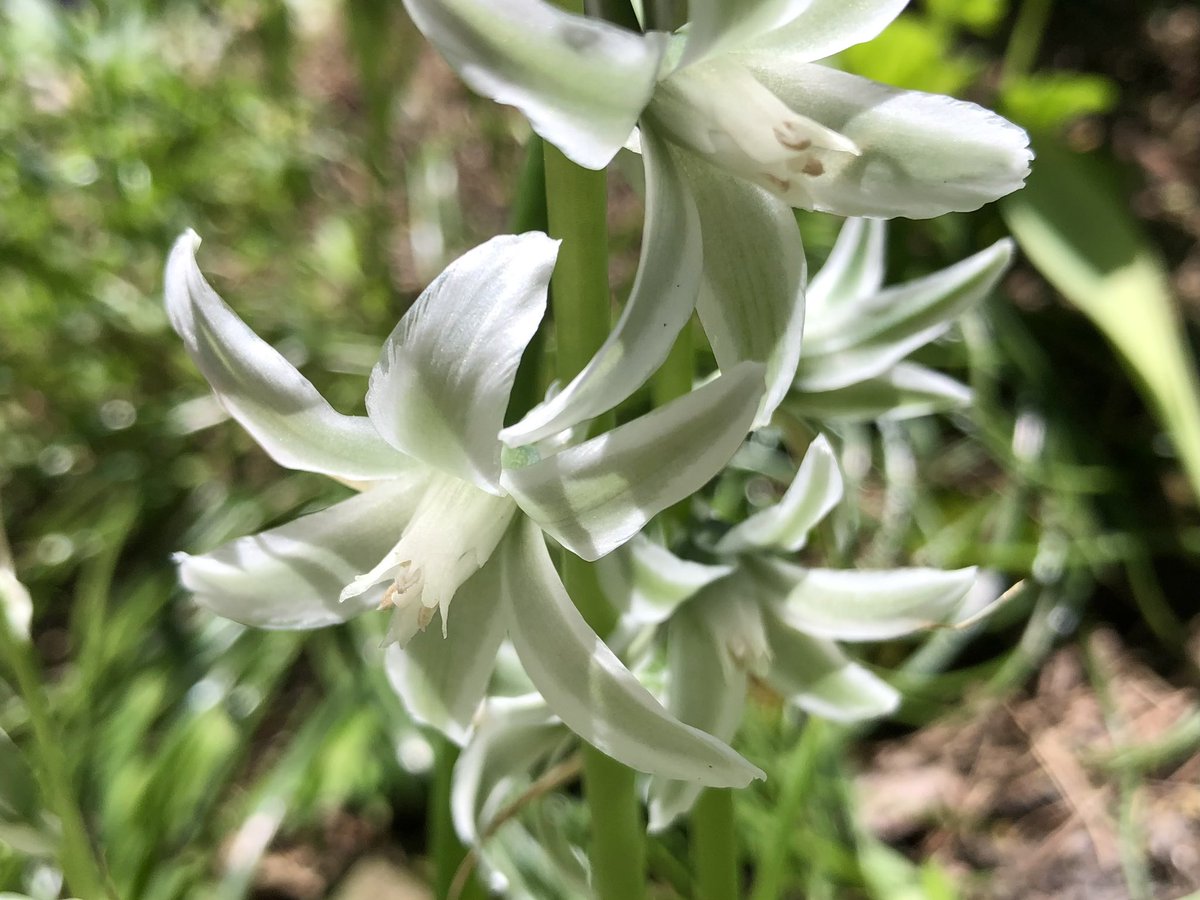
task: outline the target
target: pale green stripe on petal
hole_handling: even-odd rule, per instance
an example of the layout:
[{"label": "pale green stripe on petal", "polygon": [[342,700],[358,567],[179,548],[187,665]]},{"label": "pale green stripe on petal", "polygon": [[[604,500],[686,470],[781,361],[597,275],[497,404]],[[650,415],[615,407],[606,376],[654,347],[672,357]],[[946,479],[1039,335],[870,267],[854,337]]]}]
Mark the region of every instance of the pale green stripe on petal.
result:
[{"label": "pale green stripe on petal", "polygon": [[926,367],[910,363],[900,363],[882,374],[845,387],[823,392],[793,391],[785,401],[784,408],[792,415],[824,421],[858,422],[871,421],[898,421],[961,408],[969,405],[974,397],[970,388],[954,379]]},{"label": "pale green stripe on petal", "polygon": [[808,533],[842,500],[844,484],[839,466],[828,440],[822,435],[811,444],[791,484],[778,503],[749,517],[725,534],[715,547],[719,553],[734,553],[760,549],[776,549],[793,553],[806,545]]},{"label": "pale green stripe on petal", "polygon": [[498,437],[521,355],[544,315],[549,281],[556,259],[558,242],[537,231],[517,236],[499,235],[452,262],[428,287],[391,333],[371,374],[366,406],[372,422],[385,438],[404,453],[492,493],[498,493],[502,446]]},{"label": "pale green stripe on petal", "polygon": [[777,30],[762,35],[746,44],[748,48],[767,50],[780,50],[785,49],[808,62],[826,58],[850,47],[872,39],[882,32],[904,9],[910,0],[813,0],[803,11]]},{"label": "pale green stripe on petal", "polygon": [[703,237],[703,279],[697,310],[719,364],[723,370],[748,359],[765,363],[767,388],[754,421],[755,427],[765,426],[791,385],[800,357],[805,314],[804,297],[806,262],[801,237],[789,205],[763,189],[724,172],[692,154],[676,150],[696,201]]},{"label": "pale green stripe on petal", "polygon": [[763,389],[763,366],[744,362],[700,388],[611,431],[524,468],[505,469],[502,483],[521,508],[559,542],[583,559],[594,560],[620,546],[663,509],[692,495],[720,471],[746,436]]},{"label": "pale green stripe on petal", "polygon": [[309,629],[341,622],[378,605],[383,586],[341,603],[338,596],[345,585],[384,556],[399,538],[424,489],[418,480],[384,482],[365,492],[326,509],[256,535],[240,538],[203,555],[176,554],[181,582],[199,604],[224,617],[255,627],[278,629]]},{"label": "pale green stripe on petal", "polygon": [[[740,725],[749,681],[743,670],[714,664],[724,653],[718,638],[700,612],[686,608],[671,619],[668,627],[667,708],[682,721],[729,743]],[[679,816],[689,811],[702,789],[700,785],[683,781],[653,778],[648,788],[649,830],[655,832],[665,829]]]},{"label": "pale green stripe on petal", "polygon": [[846,304],[876,294],[883,287],[886,258],[886,220],[851,217],[844,222],[834,246],[825,263],[810,281],[806,295],[806,340],[811,341],[813,334],[836,331],[835,322],[841,324],[845,319],[839,314]]},{"label": "pale green stripe on petal", "polygon": [[453,601],[446,610],[446,630],[432,626],[418,634],[402,649],[396,645],[389,646],[385,659],[389,679],[410,714],[416,721],[434,728],[456,743],[463,744],[468,736],[475,713],[484,697],[500,644],[507,630],[500,592],[498,557],[493,557],[455,592]]},{"label": "pale green stripe on petal", "polygon": [[591,169],[602,169],[627,140],[652,93],[666,44],[665,34],[640,35],[605,22],[568,13],[543,0],[403,0],[412,20],[472,89],[500,103],[516,106],[527,116],[534,130],[578,164]]},{"label": "pale green stripe on petal", "polygon": [[976,579],[977,569],[973,567],[955,570],[908,568],[889,570],[841,570],[804,568],[779,561],[768,563],[771,581],[786,589],[786,597],[776,610],[779,617],[795,628],[813,635],[837,640],[856,641],[887,640],[934,627],[953,627],[969,617],[972,611],[964,609],[965,601]]},{"label": "pale green stripe on petal", "polygon": [[1005,238],[965,260],[930,275],[839,305],[806,339],[805,353],[796,375],[796,388],[805,391],[828,391],[881,375],[911,352],[943,334],[957,317],[988,295],[1011,263],[1014,244]]},{"label": "pale green stripe on petal", "polygon": [[501,431],[501,438],[511,446],[533,443],[601,414],[627,398],[645,382],[666,357],[679,331],[686,325],[694,308],[699,288],[702,255],[699,222],[695,206],[674,159],[657,136],[647,131],[640,136],[646,176],[646,212],[639,268],[628,300],[613,331],[585,368],[558,394],[533,409],[519,422]]},{"label": "pale green stripe on petal", "polygon": [[512,532],[501,547],[504,590],[510,618],[510,636],[527,673],[554,712],[576,734],[616,760],[641,772],[718,787],[742,787],[764,774],[719,740],[678,721],[650,694],[584,622],[557,575],[540,531],[528,520]]},{"label": "pale green stripe on petal", "polygon": [[686,66],[731,48],[754,41],[774,29],[789,22],[814,4],[814,0],[691,0],[689,7],[689,21],[686,33],[688,41],[679,67]]},{"label": "pale green stripe on petal", "polygon": [[773,651],[773,660],[767,681],[792,704],[809,713],[837,722],[851,722],[889,714],[899,705],[900,696],[895,690],[864,667],[847,657],[833,642],[799,632],[767,612],[764,616]]},{"label": "pale green stripe on petal", "polygon": [[930,218],[954,211],[972,211],[1023,186],[1032,158],[1028,136],[1022,129],[980,106],[940,95],[894,89],[860,77],[806,62],[803,55],[780,50],[736,54],[753,75],[795,112],[843,135],[857,146],[861,155],[815,151],[824,169],[820,174],[797,179],[780,195],[794,205],[849,216]]},{"label": "pale green stripe on petal", "polygon": [[601,584],[611,602],[622,612],[622,623],[636,625],[654,624],[667,620],[679,605],[693,596],[704,587],[732,572],[730,565],[710,565],[679,558],[659,543],[639,534],[621,549],[599,560],[596,565]]},{"label": "pale green stripe on petal", "polygon": [[194,258],[201,239],[190,229],[175,242],[165,270],[165,303],[170,322],[225,408],[277,462],[284,466],[354,480],[389,478],[411,468],[411,462],[383,441],[367,418],[346,416],[336,412],[315,389],[279,352],[256,335],[222,300],[203,277]]}]

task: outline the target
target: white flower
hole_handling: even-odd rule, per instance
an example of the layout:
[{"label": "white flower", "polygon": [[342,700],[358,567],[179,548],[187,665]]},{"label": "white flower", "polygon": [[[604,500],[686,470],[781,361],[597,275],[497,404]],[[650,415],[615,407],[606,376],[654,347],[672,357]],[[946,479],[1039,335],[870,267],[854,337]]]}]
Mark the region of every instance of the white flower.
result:
[{"label": "white flower", "polygon": [[957,317],[988,295],[1011,262],[1014,245],[1006,238],[958,263],[924,277],[883,289],[886,252],[886,223],[880,220],[848,219],[828,259],[807,288],[804,351],[786,407],[793,414],[825,420],[896,420],[969,404],[972,392],[964,385],[929,368],[904,360],[914,351],[944,334]]},{"label": "white flower", "polygon": [[[961,627],[982,615],[966,601],[977,576],[975,567],[949,571],[927,568],[883,570],[839,570],[799,566],[783,558],[804,547],[810,530],[841,501],[845,486],[829,443],[823,437],[812,443],[793,481],[778,503],[749,517],[726,533],[713,548],[721,563],[715,565],[683,560],[643,536],[601,564],[603,580],[613,600],[623,609],[622,630],[629,635],[648,628],[659,632],[667,644],[667,705],[681,720],[730,741],[740,723],[750,676],[766,681],[793,706],[828,719],[845,722],[891,713],[899,701],[897,691],[844,654],[835,641],[884,641],[930,627]],[[690,808],[700,791],[678,781],[652,777],[649,792],[651,829],[661,829]]]},{"label": "white flower", "polygon": [[[198,556],[179,554],[180,580],[202,605],[239,622],[266,628],[311,628],[338,622],[374,608],[391,609],[390,638],[406,646],[399,682],[412,714],[462,741],[487,686],[497,649],[507,632],[530,678],[557,714],[582,737],[632,768],[713,784],[743,785],[759,773],[727,746],[671,717],[582,621],[554,570],[542,531],[579,556],[593,560],[629,539],[654,513],[699,489],[725,463],[743,437],[762,388],[762,368],[749,363],[633,422],[540,459],[536,447],[505,454],[498,436],[521,354],[542,317],[558,243],[538,233],[495,238],[456,261],[424,291],[387,340],[369,381],[366,418],[336,413],[303,376],[241,321],[204,281],[193,256],[200,240],[190,231],[174,245],[166,270],[166,303],[171,322],[224,406],[278,462],[288,467],[323,473],[359,486],[363,492],[328,509]],[[426,629],[438,610],[442,627]]]},{"label": "white flower", "polygon": [[664,360],[676,335],[696,309],[721,368],[751,359],[767,365],[767,388],[753,424],[764,426],[787,393],[798,365],[804,321],[805,256],[790,207],[825,210],[849,216],[922,218],[975,208],[1021,187],[1031,160],[1026,133],[987,110],[948,97],[896,90],[813,62],[876,36],[903,9],[907,0],[698,0],[690,4],[692,20],[680,35],[634,33],[606,22],[565,12],[546,0],[404,0],[415,23],[475,91],[524,111],[536,131],[585,168],[602,168],[640,125],[640,148],[645,158],[647,194],[641,265],[621,319],[592,363],[557,395],[504,432],[507,443],[539,440],[634,392]]}]

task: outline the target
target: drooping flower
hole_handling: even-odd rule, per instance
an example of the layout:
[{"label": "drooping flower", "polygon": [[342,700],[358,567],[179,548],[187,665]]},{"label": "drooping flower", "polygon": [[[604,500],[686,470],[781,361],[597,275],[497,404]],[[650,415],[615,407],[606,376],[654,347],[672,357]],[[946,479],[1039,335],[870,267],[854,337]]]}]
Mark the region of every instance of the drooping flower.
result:
[{"label": "drooping flower", "polygon": [[[264,628],[311,628],[332,624],[375,608],[391,610],[388,638],[405,647],[401,687],[412,714],[462,741],[488,682],[497,650],[507,633],[531,679],[557,714],[582,737],[633,768],[716,784],[743,785],[759,773],[727,746],[671,717],[581,619],[554,570],[542,532],[585,559],[595,559],[627,541],[654,513],[699,489],[727,461],[746,432],[762,387],[762,367],[747,363],[664,407],[581,444],[505,451],[498,436],[521,354],[543,315],[558,243],[538,233],[495,238],[451,264],[420,297],[389,336],[369,380],[366,417],[339,415],[292,365],[248,328],[210,288],[195,263],[198,237],[189,231],[174,245],[166,270],[166,303],[171,322],[224,406],[280,464],[329,475],[357,486],[362,492],[325,510],[198,555],[178,555],[181,581],[200,604],[229,619]],[[441,628],[426,628],[440,611]]]},{"label": "drooping flower", "polygon": [[574,424],[570,416],[593,415],[602,403],[630,395],[657,368],[695,307],[721,367],[752,359],[767,365],[767,386],[754,425],[765,425],[787,392],[797,364],[804,318],[804,254],[790,207],[830,211],[849,216],[922,218],[977,208],[1022,186],[1031,157],[1025,132],[991,112],[949,97],[893,89],[816,63],[878,34],[901,12],[908,0],[760,0],[699,0],[690,4],[691,20],[682,32],[639,34],[600,20],[568,13],[547,0],[404,0],[415,23],[474,90],[524,112],[535,131],[585,168],[603,168],[637,127],[648,178],[642,264],[622,316],[602,351],[563,391],[504,432],[506,442],[527,443]]},{"label": "drooping flower", "polygon": [[1007,238],[941,271],[884,289],[887,224],[882,220],[847,219],[828,259],[808,285],[804,350],[785,409],[797,415],[827,421],[899,420],[969,404],[972,393],[966,386],[934,370],[905,360],[911,353],[946,333],[956,318],[976,304],[992,290],[1011,262],[1014,246]]},{"label": "drooping flower", "polygon": [[[656,631],[667,648],[666,704],[680,719],[724,740],[731,740],[741,720],[750,677],[762,680],[798,709],[835,721],[848,722],[888,714],[900,700],[894,689],[844,653],[837,643],[888,640],[933,627],[961,627],[983,614],[966,601],[976,579],[976,569],[907,568],[884,570],[842,570],[799,565],[788,558],[806,545],[809,532],[841,501],[845,485],[829,442],[822,436],[811,445],[790,486],[776,504],[752,515],[724,534],[712,547],[717,564],[682,559],[643,535],[600,564],[609,595],[623,611],[622,627],[632,633],[649,628]],[[700,792],[679,781],[653,778],[649,787],[651,829],[661,829],[689,809]]]},{"label": "drooping flower", "polygon": [[[788,558],[805,546],[809,533],[842,499],[844,482],[828,440],[819,437],[811,446],[782,499],[730,529],[711,548],[715,562],[684,560],[642,534],[599,563],[603,584],[622,614],[610,644],[619,648],[638,675],[666,696],[667,706],[681,719],[729,741],[740,724],[751,678],[768,684],[791,706],[836,722],[851,722],[889,714],[900,701],[896,690],[844,652],[838,643],[888,640],[933,627],[965,627],[990,611],[980,607],[974,567],[952,571],[924,568],[863,571],[800,566]],[[490,697],[454,771],[452,809],[459,837],[475,848],[495,887],[522,877],[520,853],[530,842],[520,822],[496,829],[497,816],[543,771],[569,754],[572,738],[536,694]],[[690,808],[700,788],[656,775],[647,782],[651,830],[662,830]]]}]

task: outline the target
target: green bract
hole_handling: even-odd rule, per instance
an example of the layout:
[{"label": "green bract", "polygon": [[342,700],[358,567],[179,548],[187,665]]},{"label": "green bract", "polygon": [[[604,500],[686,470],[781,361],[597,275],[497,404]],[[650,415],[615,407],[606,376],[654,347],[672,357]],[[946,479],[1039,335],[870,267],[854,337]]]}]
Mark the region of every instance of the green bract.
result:
[{"label": "green bract", "polygon": [[[584,559],[595,559],[630,539],[653,514],[698,490],[727,461],[745,435],[763,387],[761,366],[746,364],[630,423],[575,446],[547,448],[545,457],[518,469],[504,464],[499,432],[521,354],[542,317],[558,244],[539,233],[495,238],[456,261],[423,293],[386,341],[370,379],[366,418],[336,413],[302,375],[240,320],[206,283],[194,260],[198,238],[190,231],[177,242],[166,268],[166,300],[171,322],[224,406],[281,465],[333,475],[360,488],[360,494],[320,512],[197,556],[179,554],[180,578],[201,604],[230,619],[265,628],[315,628],[376,608],[391,608],[390,639],[404,647],[394,678],[413,715],[462,741],[488,682],[497,649],[508,633],[532,682],[563,721],[604,752],[639,770],[715,785],[743,785],[760,773],[722,743],[676,720],[638,683],[577,613],[551,563],[542,531]],[[439,609],[442,628],[426,629]]]}]

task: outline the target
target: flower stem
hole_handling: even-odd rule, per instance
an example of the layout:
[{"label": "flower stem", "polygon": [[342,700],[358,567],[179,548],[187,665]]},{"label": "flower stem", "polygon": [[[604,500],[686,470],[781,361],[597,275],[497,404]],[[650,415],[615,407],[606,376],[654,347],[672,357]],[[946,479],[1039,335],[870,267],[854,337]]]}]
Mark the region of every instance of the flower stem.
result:
[{"label": "flower stem", "polygon": [[[467,852],[455,834],[450,811],[450,798],[453,770],[458,754],[457,747],[438,732],[429,731],[427,735],[435,752],[435,764],[427,822],[429,853],[433,863],[433,878],[434,896],[442,900],[450,896],[451,888],[460,864]],[[458,895],[465,900],[478,900],[485,895],[472,874]]]},{"label": "flower stem", "polygon": [[732,791],[728,789],[706,789],[699,797],[690,815],[691,855],[695,876],[697,900],[736,900],[739,896],[738,847],[734,824]]},{"label": "flower stem", "polygon": [[[569,161],[557,148],[545,144],[546,195],[550,236],[563,240],[550,286],[557,347],[557,373],[564,384],[581,371],[607,336],[611,322],[606,221],[606,173],[586,170]],[[640,900],[645,896],[646,866],[643,822],[632,771],[591,747],[584,748],[584,789],[591,818],[590,857],[593,883],[598,900]],[[614,615],[602,594],[591,566],[569,554],[564,555],[562,570],[564,585],[590,626],[602,637],[613,627]],[[562,4],[579,12],[582,3]],[[592,426],[602,428],[611,423],[611,416],[608,421]]]}]

